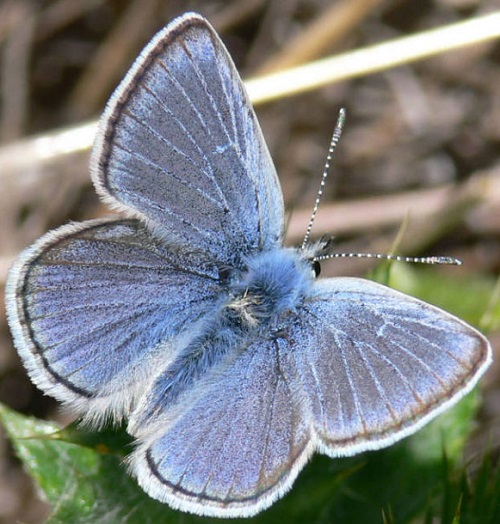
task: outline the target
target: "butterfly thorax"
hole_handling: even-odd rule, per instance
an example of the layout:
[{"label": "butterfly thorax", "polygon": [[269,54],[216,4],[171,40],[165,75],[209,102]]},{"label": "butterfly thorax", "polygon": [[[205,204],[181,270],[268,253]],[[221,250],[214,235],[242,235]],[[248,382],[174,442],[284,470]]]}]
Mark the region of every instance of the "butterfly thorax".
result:
[{"label": "butterfly thorax", "polygon": [[311,266],[311,262],[303,257],[297,249],[282,248],[276,250],[258,253],[245,259],[245,269],[232,276],[230,287],[230,301],[227,307],[230,312],[236,315],[243,324],[249,327],[259,327],[265,325],[282,312],[289,309],[294,310],[306,293],[314,279],[314,272]]}]

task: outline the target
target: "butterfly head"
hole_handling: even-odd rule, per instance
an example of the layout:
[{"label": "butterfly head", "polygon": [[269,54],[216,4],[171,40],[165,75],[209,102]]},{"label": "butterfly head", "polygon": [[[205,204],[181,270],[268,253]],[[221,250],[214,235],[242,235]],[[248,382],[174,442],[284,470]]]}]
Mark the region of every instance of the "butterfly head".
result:
[{"label": "butterfly head", "polygon": [[319,277],[321,270],[321,265],[320,261],[328,257],[332,252],[334,244],[334,236],[325,236],[316,242],[304,246],[299,249],[301,255],[308,263],[315,278]]}]

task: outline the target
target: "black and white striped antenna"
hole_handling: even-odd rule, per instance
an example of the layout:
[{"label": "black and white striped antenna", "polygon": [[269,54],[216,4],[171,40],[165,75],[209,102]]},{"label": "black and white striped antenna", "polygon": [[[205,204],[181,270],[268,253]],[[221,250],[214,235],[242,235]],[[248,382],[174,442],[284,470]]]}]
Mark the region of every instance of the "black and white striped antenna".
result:
[{"label": "black and white striped antenna", "polygon": [[320,184],[314,204],[313,209],[303,242],[302,241],[301,250],[304,250],[309,241],[312,229],[318,210],[327,178],[329,174],[330,170],[331,161],[337,145],[340,139],[344,125],[346,116],[346,112],[345,108],[341,108],[337,120],[331,140]]},{"label": "black and white striped antenna", "polygon": [[[389,254],[359,253],[326,253],[315,256],[313,260],[318,262],[324,260],[336,258],[367,258],[405,262],[438,265],[460,265],[463,263],[458,259],[453,257],[441,256],[413,257]],[[300,249],[304,250],[309,242],[313,225],[316,218],[326,181],[330,171],[331,163],[336,147],[340,139],[346,118],[346,109],[341,107],[331,140],[320,184],[314,204],[313,209],[305,235]]]}]

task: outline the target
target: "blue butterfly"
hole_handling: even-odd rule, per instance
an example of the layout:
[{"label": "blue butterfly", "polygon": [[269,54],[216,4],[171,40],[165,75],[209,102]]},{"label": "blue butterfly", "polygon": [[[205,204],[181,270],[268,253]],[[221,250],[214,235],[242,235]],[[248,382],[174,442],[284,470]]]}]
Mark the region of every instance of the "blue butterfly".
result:
[{"label": "blue butterfly", "polygon": [[17,349],[34,383],[46,393],[65,403],[92,424],[128,419],[128,431],[137,443],[129,464],[141,487],[152,497],[184,511],[221,517],[254,516],[289,490],[298,474],[315,450],[334,458],[385,447],[412,433],[471,390],[492,360],[488,341],[469,325],[437,308],[373,282],[356,278],[316,279],[316,263],[325,246],[321,242],[294,249],[283,247],[284,207],[279,182],[255,116],[233,62],[213,28],[199,15],[187,13],[159,32],[145,48],[111,98],[102,117],[91,160],[92,179],[101,198],[126,216],[66,225],[45,235],[21,255],[9,273],[7,296],[9,322]]}]

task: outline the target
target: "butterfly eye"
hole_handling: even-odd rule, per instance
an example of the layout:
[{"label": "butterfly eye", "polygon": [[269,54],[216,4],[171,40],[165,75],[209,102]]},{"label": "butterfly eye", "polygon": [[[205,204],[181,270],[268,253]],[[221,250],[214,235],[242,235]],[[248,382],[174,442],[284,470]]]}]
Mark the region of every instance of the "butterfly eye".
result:
[{"label": "butterfly eye", "polygon": [[313,261],[312,262],[312,270],[314,274],[315,278],[316,278],[320,275],[321,271],[321,265],[319,261],[315,260]]}]

